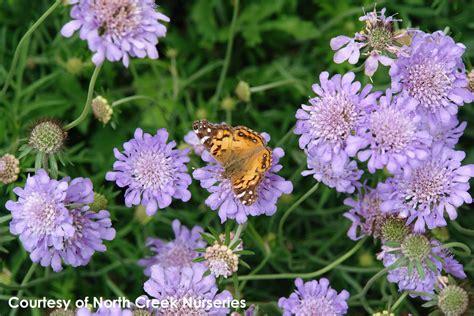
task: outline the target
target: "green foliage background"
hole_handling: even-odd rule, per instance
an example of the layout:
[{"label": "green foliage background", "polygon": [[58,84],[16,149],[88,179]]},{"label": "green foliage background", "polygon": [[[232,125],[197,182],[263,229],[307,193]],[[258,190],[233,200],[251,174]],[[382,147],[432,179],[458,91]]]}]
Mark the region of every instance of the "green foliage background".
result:
[{"label": "green foliage background", "polygon": [[[295,110],[312,95],[311,84],[317,81],[320,72],[342,73],[352,69],[349,64],[336,65],[332,61],[333,53],[329,47],[329,39],[340,34],[351,35],[363,26],[358,20],[363,8],[371,10],[374,4],[370,1],[325,0],[242,0],[236,23],[235,38],[228,71],[219,99],[213,98],[223,65],[233,10],[230,0],[184,0],[180,1],[160,1],[160,10],[171,18],[167,37],[159,43],[160,60],[133,60],[129,68],[106,62],[94,91],[113,102],[128,96],[143,95],[150,99],[132,101],[115,108],[114,121],[116,128],[96,122],[92,115],[69,135],[66,154],[71,163],[60,170],[73,177],[91,177],[97,190],[108,197],[117,238],[107,244],[108,252],[96,253],[88,266],[75,269],[68,267],[58,274],[40,267],[23,289],[23,296],[75,299],[90,296],[114,297],[124,295],[132,299],[144,293],[142,286],[146,279],[136,261],[148,254],[144,243],[148,236],[171,238],[170,222],[176,217],[188,225],[210,226],[223,231],[217,215],[203,204],[207,194],[195,181],[191,187],[193,198],[188,204],[175,202],[145,223],[137,219],[135,210],[123,207],[123,195],[114,185],[103,180],[114,161],[112,150],[130,138],[137,126],[154,133],[158,127],[167,127],[171,137],[180,143],[195,119],[205,117],[212,121],[246,125],[258,131],[266,131],[273,137],[270,146],[280,145],[286,150],[282,175],[294,182],[294,194],[281,198],[276,216],[252,218],[244,237],[245,247],[257,253],[246,260],[253,268],[259,266],[258,274],[311,272],[322,268],[355,246],[345,235],[350,223],[341,214],[347,209],[342,203],[344,196],[322,185],[293,212],[284,225],[282,234],[278,236],[278,226],[283,213],[299,198],[315,185],[314,179],[301,177],[300,173],[305,167],[305,158],[297,143],[297,137],[289,132],[295,123]],[[93,70],[87,45],[76,36],[71,39],[60,37],[59,30],[69,18],[69,8],[60,7],[32,36],[21,56],[11,88],[0,100],[0,153],[15,153],[33,122],[44,117],[55,118],[68,123],[79,115],[85,102],[89,80]],[[377,8],[386,6],[389,14],[398,13],[400,28],[418,27],[426,31],[448,30],[453,37],[466,45],[466,63],[470,69],[474,51],[474,1],[407,0],[403,1],[378,1]],[[18,41],[31,25],[53,2],[44,0],[0,0],[0,83],[4,82]],[[0,244],[7,252],[1,252],[0,316],[8,314],[7,299],[18,292],[19,285],[31,263],[19,240],[8,233],[8,222],[0,223]],[[375,258],[380,246],[367,240],[362,249],[341,265],[325,274],[334,289],[347,289],[353,295],[357,294],[371,276],[382,268]],[[249,281],[242,290],[241,297],[260,305],[263,314],[276,315],[280,313],[276,304],[279,297],[289,295],[293,288],[293,278],[267,281]],[[372,309],[381,310],[397,298],[396,288],[383,278],[372,287],[366,298]],[[468,121],[468,127],[459,147],[467,152],[466,164],[474,162],[474,108],[466,106],[460,111],[460,120]],[[238,102],[234,111],[224,111],[219,104],[223,97],[235,97],[233,90],[240,80],[247,81],[254,90],[249,103]],[[406,300],[399,310],[417,315],[425,314],[419,299]],[[469,207],[462,207],[458,222],[465,227],[474,227],[474,214]],[[2,205],[12,196],[11,185],[0,187],[0,217],[9,213]],[[374,78],[375,89],[385,89],[389,82],[386,69],[381,69]],[[463,242],[474,247],[472,238],[449,227],[450,240]],[[83,63],[79,74],[71,74],[65,64],[72,58],[79,58]],[[21,162],[22,174],[17,185],[26,178],[26,170],[34,166],[34,157],[26,157]],[[350,300],[350,315],[367,314],[359,300]],[[472,257],[459,257],[471,279],[474,275],[474,265]],[[191,168],[203,165],[198,157],[192,157]],[[273,83],[278,87],[261,91],[257,87]],[[234,291],[232,282],[222,282],[222,286]],[[24,311],[25,315],[42,315],[39,311]],[[239,275],[250,274],[251,270],[240,268]],[[359,71],[359,78],[364,84],[369,82]],[[374,185],[378,179],[374,178],[368,183]]]}]

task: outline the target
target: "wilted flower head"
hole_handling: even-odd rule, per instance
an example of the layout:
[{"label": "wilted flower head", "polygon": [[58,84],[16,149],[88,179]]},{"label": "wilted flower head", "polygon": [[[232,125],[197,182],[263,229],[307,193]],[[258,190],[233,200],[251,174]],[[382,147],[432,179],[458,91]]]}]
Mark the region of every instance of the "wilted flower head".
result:
[{"label": "wilted flower head", "polygon": [[160,21],[169,22],[169,18],[156,11],[155,1],[151,0],[84,0],[72,2],[71,16],[72,20],[63,26],[61,34],[66,37],[72,36],[76,31],[80,30],[80,38],[87,41],[90,49],[94,54],[91,60],[97,65],[103,64],[104,59],[114,62],[121,60],[127,68],[129,61],[129,56],[143,58],[147,56],[152,59],[158,58],[158,52],[156,48],[159,38],[166,36],[166,27]]},{"label": "wilted flower head", "polygon": [[389,172],[394,173],[399,172],[401,168],[408,164],[414,165],[421,160],[425,160],[428,156],[429,146],[432,140],[430,134],[425,130],[423,130],[421,125],[422,119],[414,110],[417,104],[408,97],[392,97],[392,91],[388,89],[385,96],[380,98],[380,104],[374,108],[372,112],[368,114],[362,128],[354,135],[349,135],[347,139],[347,145],[346,152],[351,156],[355,156],[358,152],[358,158],[362,161],[368,161],[368,168],[369,172],[373,173],[378,169],[387,168]]},{"label": "wilted flower head", "polygon": [[347,301],[350,293],[343,289],[339,294],[329,286],[329,281],[325,277],[319,280],[315,280],[304,283],[300,277],[295,280],[296,290],[287,298],[283,297],[279,299],[278,306],[283,309],[283,316],[298,315],[303,315],[322,316],[333,315],[338,316],[347,314],[348,306]]},{"label": "wilted flower head", "polygon": [[348,237],[353,240],[357,240],[369,235],[378,238],[381,236],[381,231],[382,223],[387,216],[381,212],[380,207],[381,199],[376,189],[366,187],[361,189],[357,195],[356,199],[352,198],[347,198],[344,200],[344,204],[351,207],[351,209],[343,215],[353,222],[347,233]]},{"label": "wilted flower head", "polygon": [[181,224],[179,220],[173,220],[172,226],[175,237],[175,239],[167,242],[160,239],[150,238],[147,241],[147,246],[156,254],[151,257],[145,258],[138,261],[138,265],[145,267],[144,274],[150,277],[151,266],[158,264],[165,268],[170,267],[188,267],[192,265],[194,259],[198,257],[199,254],[194,249],[205,247],[206,243],[201,237],[201,233],[205,231],[199,226],[195,226],[190,229]]},{"label": "wilted flower head", "polygon": [[332,49],[337,52],[334,57],[334,62],[341,63],[348,60],[350,64],[357,64],[362,49],[364,54],[369,56],[365,63],[365,74],[371,76],[376,72],[379,62],[386,66],[391,65],[393,61],[402,51],[402,46],[400,42],[401,38],[406,35],[404,31],[395,32],[394,27],[394,22],[402,20],[395,19],[391,16],[385,16],[385,8],[377,12],[376,8],[358,19],[365,22],[365,29],[355,34],[353,38],[341,35],[332,39],[330,44]]},{"label": "wilted flower head", "polygon": [[[152,297],[161,301],[166,300],[170,300],[177,301],[175,306],[170,305],[170,308],[157,309],[157,315],[211,315],[222,316],[226,315],[230,312],[229,308],[221,307],[217,307],[218,305],[223,306],[226,301],[232,300],[232,295],[227,291],[218,292],[214,276],[210,275],[205,276],[206,268],[204,265],[196,263],[189,267],[173,267],[165,268],[159,265],[152,266],[151,271],[151,278],[145,282],[144,287],[145,291]],[[199,304],[199,300],[208,300],[211,302],[218,302],[213,304]],[[184,303],[187,302],[195,302],[194,304]]]},{"label": "wilted flower head", "polygon": [[[263,215],[272,216],[276,211],[276,205],[277,201],[282,194],[288,194],[292,192],[293,187],[291,182],[286,180],[277,174],[283,167],[279,163],[280,158],[284,156],[284,151],[280,148],[275,148],[272,152],[272,166],[266,173],[257,190],[258,194],[258,198],[252,205],[244,205],[233,191],[231,181],[227,178],[223,176],[224,168],[214,160],[214,158],[205,150],[200,157],[209,164],[202,168],[196,169],[193,173],[193,177],[200,182],[201,186],[212,194],[204,202],[213,210],[217,210],[221,221],[224,222],[228,219],[235,219],[237,223],[241,224],[247,221],[248,216],[256,216]],[[268,143],[270,136],[265,133],[261,133]]]},{"label": "wilted flower head", "polygon": [[465,152],[452,150],[441,145],[434,145],[429,158],[414,169],[406,169],[404,173],[398,174],[384,183],[379,183],[379,191],[384,202],[380,205],[383,212],[394,212],[407,219],[407,224],[415,221],[414,228],[415,232],[424,232],[426,227],[430,229],[447,225],[444,215],[445,210],[451,220],[456,219],[457,215],[456,208],[465,203],[471,203],[472,199],[469,193],[469,179],[474,176],[474,165],[461,166],[461,162],[465,156]]},{"label": "wilted flower head", "polygon": [[321,182],[331,188],[335,188],[337,192],[352,193],[357,189],[355,188],[360,186],[359,180],[364,172],[358,169],[356,161],[352,161],[346,156],[342,156],[342,162],[338,158],[328,162],[323,161],[316,155],[311,154],[310,151],[305,151],[307,155],[308,170],[302,172],[302,176],[312,175],[316,180]]},{"label": "wilted flower head", "polygon": [[108,102],[108,100],[101,96],[98,96],[92,100],[92,104],[91,104],[93,112],[94,115],[96,119],[104,124],[106,124],[111,120],[113,112],[112,108]]},{"label": "wilted flower head", "polygon": [[30,134],[28,138],[28,145],[32,148],[38,152],[46,154],[54,154],[60,151],[64,145],[65,141],[67,137],[67,132],[65,131],[60,123],[54,120],[45,119],[35,124],[31,129]]},{"label": "wilted flower head", "polygon": [[4,154],[0,159],[0,182],[6,184],[14,182],[17,180],[19,172],[20,172],[19,164],[19,160],[14,156],[9,154]]},{"label": "wilted flower head", "polygon": [[360,82],[354,81],[355,77],[354,73],[350,72],[342,76],[338,74],[329,79],[328,71],[320,74],[320,84],[314,84],[312,88],[317,96],[309,100],[310,105],[302,105],[302,108],[297,111],[296,115],[297,121],[295,130],[295,134],[300,135],[299,143],[300,149],[307,149],[312,156],[317,157],[324,162],[328,162],[335,159],[344,162],[346,154],[345,151],[347,137],[359,129],[364,113],[375,101],[380,93],[370,93],[372,86],[370,85],[365,86],[362,91]]},{"label": "wilted flower head", "polygon": [[127,207],[140,204],[146,207],[146,211],[149,216],[155,214],[157,210],[168,207],[171,203],[173,198],[187,202],[191,197],[191,192],[187,189],[192,180],[187,171],[186,163],[189,162],[188,149],[182,150],[174,149],[176,145],[174,141],[167,143],[169,133],[164,129],[160,129],[153,136],[137,128],[133,139],[123,144],[125,151],[121,153],[115,147],[114,154],[117,160],[114,164],[114,170],[107,173],[105,178],[109,181],[115,181],[119,187],[127,187],[125,194],[125,203]]},{"label": "wilted flower head", "polygon": [[[387,245],[382,246],[383,251],[378,255],[378,259],[382,260],[385,267],[390,267],[387,279],[393,283],[397,283],[400,291],[405,290],[433,294],[438,279],[441,275],[442,271],[452,274],[459,278],[466,278],[462,265],[453,258],[446,249],[443,249],[438,241],[429,239],[423,235],[415,234],[410,234],[405,237],[401,243],[392,242]],[[411,292],[410,296],[415,297],[420,295]],[[428,300],[431,298],[426,296],[422,299]]]},{"label": "wilted flower head", "polygon": [[10,224],[10,232],[15,235],[19,235],[25,249],[30,253],[30,257],[33,262],[38,262],[43,266],[51,266],[55,272],[62,269],[61,258],[65,264],[74,266],[85,265],[89,262],[94,252],[107,250],[101,240],[112,240],[115,236],[115,230],[111,227],[110,214],[105,210],[98,213],[90,212],[88,204],[93,202],[92,182],[88,179],[78,178],[72,180],[65,178],[61,181],[50,179],[47,173],[43,170],[38,170],[36,175],[28,177],[24,188],[18,187],[13,190],[19,198],[17,202],[11,201],[6,202],[6,208],[12,212],[12,220]]},{"label": "wilted flower head", "polygon": [[412,98],[416,101],[419,112],[428,116],[431,120],[445,124],[449,124],[451,117],[457,113],[458,107],[473,100],[473,95],[468,88],[468,82],[462,58],[465,48],[463,44],[455,43],[453,39],[440,31],[428,34],[419,31],[414,35],[408,56],[402,56],[392,64],[390,71],[393,92],[399,92]]}]

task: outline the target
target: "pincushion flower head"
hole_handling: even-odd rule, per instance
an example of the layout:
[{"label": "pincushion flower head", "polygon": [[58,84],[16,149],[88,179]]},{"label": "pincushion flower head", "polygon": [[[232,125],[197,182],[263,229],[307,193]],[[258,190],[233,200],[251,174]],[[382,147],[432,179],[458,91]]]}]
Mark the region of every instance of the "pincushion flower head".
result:
[{"label": "pincushion flower head", "polygon": [[[463,267],[458,261],[454,259],[447,249],[443,248],[437,240],[430,240],[422,234],[409,234],[400,242],[386,242],[382,247],[382,252],[378,254],[377,258],[383,261],[384,267],[389,267],[387,280],[393,283],[397,283],[400,291],[405,290],[434,294],[435,286],[437,281],[443,271],[461,279],[466,277]],[[419,294],[411,293],[410,296],[414,297],[419,296]],[[430,300],[430,296],[422,296],[423,299]]]},{"label": "pincushion flower head", "polygon": [[167,242],[160,239],[150,238],[147,241],[147,246],[156,254],[151,257],[145,258],[138,261],[138,265],[145,267],[144,274],[150,277],[151,265],[159,264],[163,267],[188,267],[192,265],[194,259],[198,257],[198,253],[195,249],[204,247],[207,243],[202,239],[201,234],[205,231],[199,226],[195,226],[190,229],[181,224],[179,220],[174,220],[172,223],[172,228],[175,236],[174,240]]},{"label": "pincushion flower head", "polygon": [[125,150],[121,152],[115,148],[114,153],[117,160],[114,164],[114,170],[107,173],[105,178],[109,181],[115,181],[119,187],[126,187],[125,196],[125,203],[127,207],[140,204],[146,207],[146,213],[150,216],[155,214],[157,210],[168,207],[171,203],[173,198],[186,202],[192,197],[188,187],[192,180],[187,171],[186,163],[189,162],[188,149],[181,150],[175,149],[176,145],[174,141],[167,143],[169,133],[164,129],[159,129],[155,135],[148,134],[137,128],[134,134],[134,138],[123,144]]},{"label": "pincushion flower head", "polygon": [[422,129],[422,117],[415,112],[416,103],[410,97],[402,97],[392,96],[392,92],[389,88],[384,95],[379,100],[379,105],[375,107],[366,117],[363,125],[355,135],[349,135],[347,139],[347,144],[346,151],[350,157],[357,155],[361,161],[368,161],[367,165],[369,172],[373,173],[378,169],[382,169],[386,167],[389,172],[393,174],[399,172],[401,168],[407,165],[416,165],[418,161],[427,159],[428,155],[429,147],[432,141],[432,137],[427,130]]},{"label": "pincushion flower head", "polygon": [[423,128],[427,130],[431,136],[433,141],[433,145],[440,144],[446,147],[453,149],[458,142],[461,136],[462,136],[467,125],[467,122],[463,122],[459,123],[458,119],[454,116],[453,116],[448,124],[444,125],[443,124],[439,124],[431,120],[423,120],[422,125],[424,126]]},{"label": "pincushion flower head", "polygon": [[218,292],[214,276],[210,275],[205,275],[206,267],[201,264],[197,263],[189,267],[172,267],[166,268],[159,265],[155,265],[151,267],[151,278],[144,283],[144,291],[154,299],[161,301],[166,300],[176,302],[172,305],[170,304],[169,308],[158,308],[155,314],[160,316],[169,315],[226,315],[230,312],[229,308],[224,307],[233,299],[231,293],[227,291]]},{"label": "pincushion flower head", "polygon": [[59,181],[50,178],[44,170],[40,169],[34,176],[29,176],[24,188],[17,187],[13,190],[18,197],[17,202],[11,201],[6,202],[6,208],[12,212],[12,220],[10,224],[10,232],[15,235],[19,235],[25,249],[30,253],[30,257],[33,262],[38,262],[43,266],[51,266],[55,272],[62,269],[61,258],[66,265],[78,266],[87,264],[95,251],[106,251],[103,240],[112,240],[115,236],[115,230],[111,227],[110,214],[104,210],[97,213],[91,212],[88,205],[93,202],[92,182],[88,179],[78,178],[72,180],[65,178]]},{"label": "pincushion flower head", "polygon": [[391,65],[390,74],[392,82],[392,89],[412,98],[417,102],[417,110],[435,122],[440,122],[445,125],[449,124],[452,117],[458,112],[458,107],[473,100],[473,95],[469,88],[469,84],[462,59],[465,49],[463,44],[455,43],[453,39],[440,31],[428,34],[419,31],[414,34],[409,55],[401,57]]},{"label": "pincushion flower head", "polygon": [[438,144],[431,149],[430,157],[418,166],[412,169],[409,168],[389,179],[384,183],[380,183],[378,189],[383,200],[380,208],[385,212],[394,212],[407,219],[407,223],[414,223],[414,231],[419,232],[424,232],[426,228],[430,229],[447,225],[444,215],[445,211],[451,221],[457,218],[456,208],[465,203],[472,203],[472,198],[469,192],[469,179],[474,176],[474,165],[461,166],[461,161],[465,158],[465,153],[461,151],[455,151]]},{"label": "pincushion flower head", "polygon": [[348,310],[348,306],[347,301],[350,293],[343,289],[340,293],[330,287],[328,279],[324,278],[303,283],[305,282],[300,278],[295,279],[296,290],[287,298],[283,297],[279,299],[278,306],[283,309],[283,316],[297,315],[300,316],[306,315],[321,316],[334,316],[345,315]]},{"label": "pincushion flower head", "polygon": [[354,81],[355,77],[354,73],[350,72],[342,76],[338,74],[329,79],[329,72],[322,72],[320,75],[320,84],[315,84],[311,87],[317,96],[309,100],[310,105],[302,105],[302,108],[297,111],[296,115],[297,121],[295,130],[295,134],[300,135],[299,143],[300,149],[307,149],[311,155],[324,162],[334,161],[338,162],[342,165],[346,160],[347,153],[345,153],[346,143],[348,136],[357,131],[360,127],[365,111],[373,105],[380,93],[370,93],[372,86],[367,84],[361,91],[361,85],[359,81]]},{"label": "pincushion flower head", "polygon": [[14,182],[17,180],[20,169],[19,167],[20,163],[18,159],[14,156],[10,154],[4,154],[0,159],[0,182],[4,184],[6,184]]},{"label": "pincushion flower head", "polygon": [[332,50],[337,51],[334,56],[334,62],[341,63],[347,60],[351,64],[356,64],[360,58],[361,52],[368,57],[365,63],[365,74],[371,76],[376,72],[379,62],[385,66],[391,65],[393,61],[399,54],[403,53],[403,48],[400,41],[405,35],[406,31],[395,31],[394,26],[394,22],[402,21],[391,16],[385,16],[385,8],[379,11],[374,10],[360,17],[359,20],[365,22],[365,29],[355,34],[353,38],[342,35],[333,38],[330,43]]},{"label": "pincushion flower head", "polygon": [[89,48],[94,54],[91,60],[98,66],[106,59],[113,62],[121,60],[126,67],[129,65],[129,57],[158,59],[158,52],[156,48],[158,39],[166,35],[166,28],[161,22],[169,22],[169,18],[161,13],[157,12],[155,1],[151,0],[117,0],[113,1],[107,0],[73,0],[71,14],[72,20],[63,26],[61,34],[66,37],[71,37],[77,30],[81,39],[87,40]]}]

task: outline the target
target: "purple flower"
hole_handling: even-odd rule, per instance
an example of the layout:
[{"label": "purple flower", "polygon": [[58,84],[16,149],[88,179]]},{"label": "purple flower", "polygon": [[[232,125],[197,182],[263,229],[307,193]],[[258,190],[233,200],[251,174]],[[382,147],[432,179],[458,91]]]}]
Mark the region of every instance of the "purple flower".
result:
[{"label": "purple flower", "polygon": [[384,202],[380,205],[383,212],[394,212],[407,219],[408,224],[415,221],[414,230],[418,232],[424,232],[426,227],[430,229],[447,225],[444,216],[445,210],[451,220],[456,219],[457,215],[456,208],[465,203],[471,203],[472,199],[469,193],[469,179],[474,176],[474,165],[461,166],[461,161],[465,158],[465,153],[461,151],[455,151],[438,144],[432,147],[431,156],[420,165],[412,169],[406,168],[403,173],[398,174],[384,183],[379,183],[379,191]]},{"label": "purple flower", "polygon": [[364,187],[364,190],[360,190],[357,195],[357,200],[351,197],[344,200],[344,204],[352,208],[348,212],[344,213],[344,216],[353,222],[347,233],[348,237],[353,240],[358,240],[368,235],[371,235],[377,238],[380,234],[379,230],[380,230],[381,223],[385,216],[380,209],[380,205],[382,201],[377,190],[368,187]]},{"label": "purple flower", "polygon": [[392,97],[392,93],[389,88],[384,96],[379,99],[380,103],[371,113],[367,115],[365,122],[356,135],[349,135],[347,139],[347,145],[346,152],[352,157],[358,154],[358,158],[362,161],[368,161],[368,168],[369,172],[373,173],[378,169],[383,169],[385,166],[392,174],[400,171],[400,168],[406,165],[416,165],[418,161],[427,159],[429,149],[432,139],[429,133],[421,128],[422,117],[413,111],[417,103],[408,97]]},{"label": "purple flower", "polygon": [[473,95],[468,88],[469,84],[462,59],[465,48],[463,44],[455,43],[452,38],[439,31],[432,34],[427,34],[420,31],[414,34],[410,48],[410,55],[401,57],[392,64],[390,71],[392,82],[392,89],[416,100],[419,112],[427,116],[435,122],[440,122],[446,125],[450,123],[451,119],[458,111],[458,107],[473,100]]},{"label": "purple flower", "polygon": [[202,240],[201,235],[204,231],[200,226],[194,226],[191,230],[181,224],[179,220],[173,220],[172,225],[173,231],[175,236],[174,240],[167,242],[160,239],[150,238],[147,241],[147,245],[155,254],[154,256],[142,259],[138,261],[138,265],[145,267],[145,275],[150,276],[151,266],[159,264],[163,267],[188,267],[192,265],[194,260],[199,254],[193,249],[206,247],[206,242]]},{"label": "purple flower", "polygon": [[360,92],[361,86],[360,82],[354,81],[355,75],[351,71],[343,76],[338,74],[329,79],[329,74],[323,71],[320,75],[320,84],[315,84],[311,87],[317,96],[309,100],[311,105],[302,105],[302,108],[297,111],[296,115],[297,121],[295,130],[295,134],[300,135],[299,143],[300,149],[307,149],[312,156],[317,158],[323,162],[327,162],[336,160],[340,162],[345,162],[347,154],[345,153],[346,143],[348,136],[357,131],[360,127],[364,114],[375,102],[380,93],[370,93],[372,86],[367,84]]},{"label": "purple flower", "polygon": [[342,290],[339,294],[329,286],[329,281],[325,278],[320,279],[319,281],[315,280],[304,283],[300,277],[295,280],[296,289],[295,292],[291,294],[289,298],[283,297],[279,299],[278,306],[283,309],[283,316],[298,315],[327,316],[337,316],[346,314],[348,309],[347,301],[350,294],[346,290]]},{"label": "purple flower", "polygon": [[[217,163],[207,151],[203,152],[201,158],[209,164],[202,168],[196,169],[193,173],[193,177],[200,182],[201,186],[212,194],[204,202],[213,210],[217,210],[222,223],[229,219],[234,219],[240,224],[247,221],[248,216],[255,216],[264,215],[271,216],[277,211],[276,202],[282,194],[288,194],[292,192],[293,187],[291,182],[276,174],[283,168],[279,163],[280,158],[284,156],[284,151],[280,148],[274,148],[272,158],[272,166],[266,173],[258,188],[258,197],[257,201],[250,205],[243,205],[240,200],[233,191],[231,181],[223,176],[224,169],[221,165]],[[269,142],[269,135],[265,133],[261,135]]]},{"label": "purple flower", "polygon": [[[377,258],[381,260],[386,268],[398,263],[405,257],[405,261],[394,268],[389,270],[387,278],[389,282],[397,283],[400,291],[409,290],[407,291],[421,292],[433,294],[438,278],[443,271],[462,279],[466,277],[463,267],[453,256],[448,250],[441,247],[439,241],[435,240],[430,241],[426,238],[417,238],[420,235],[409,235],[401,245],[401,250],[387,246],[382,246],[382,252],[378,254]],[[417,241],[425,241],[421,243],[407,243],[406,240],[412,237],[415,237]],[[431,298],[427,296],[420,296],[425,300],[430,300]],[[420,295],[414,294],[409,294],[412,298]],[[417,259],[412,259],[413,255]],[[415,265],[420,265],[417,269]],[[424,273],[421,276],[419,272]],[[419,261],[416,263],[412,260]]]},{"label": "purple flower", "polygon": [[458,119],[454,115],[450,121],[447,125],[438,124],[430,120],[423,120],[424,129],[426,129],[430,134],[433,140],[433,144],[440,144],[449,148],[453,149],[458,142],[460,138],[463,134],[467,124],[466,122],[459,123]]},{"label": "purple flower", "polygon": [[375,9],[358,19],[365,22],[365,29],[361,32],[356,33],[353,38],[341,35],[332,39],[330,43],[332,50],[337,51],[334,57],[334,62],[339,64],[347,60],[351,64],[357,64],[362,50],[368,57],[365,63],[365,74],[371,76],[376,72],[379,62],[386,66],[390,66],[395,58],[400,54],[402,54],[404,49],[399,41],[405,34],[405,32],[395,32],[393,25],[395,21],[402,21],[389,16],[385,16],[385,8],[378,12]]},{"label": "purple flower", "polygon": [[[218,292],[215,279],[212,275],[204,276],[207,268],[201,264],[194,264],[190,267],[175,267],[165,268],[159,265],[152,266],[151,271],[151,277],[144,285],[144,289],[150,296],[159,301],[168,300],[176,304],[170,304],[169,308],[160,308],[156,310],[158,316],[167,315],[226,315],[230,312],[227,307],[232,299],[231,293],[227,291]],[[200,300],[208,300],[209,304],[205,303],[199,304]]]},{"label": "purple flower", "polygon": [[60,33],[66,37],[71,37],[76,31],[80,30],[80,38],[87,41],[90,50],[94,53],[92,60],[96,65],[102,64],[105,59],[113,62],[121,60],[127,68],[129,64],[129,57],[143,58],[147,56],[152,59],[158,59],[158,52],[156,48],[159,38],[166,36],[166,27],[160,21],[170,22],[168,17],[156,11],[155,0],[117,0],[113,1],[105,0],[78,0],[70,2],[74,5],[71,10],[72,21],[65,24]]},{"label": "purple flower", "polygon": [[106,173],[106,180],[115,182],[120,187],[127,187],[125,194],[125,203],[127,207],[140,204],[146,207],[146,213],[150,216],[156,213],[157,209],[167,208],[172,203],[172,198],[179,199],[185,202],[191,198],[191,194],[188,188],[192,180],[188,173],[186,163],[190,161],[188,155],[189,149],[182,150],[174,149],[177,144],[173,141],[167,144],[168,132],[164,129],[160,129],[153,136],[137,128],[134,134],[134,138],[123,144],[125,150],[122,154],[115,147],[114,154],[117,160],[114,164],[114,171]]},{"label": "purple flower", "polygon": [[355,192],[355,188],[360,186],[359,180],[364,171],[358,169],[356,161],[352,161],[347,157],[343,156],[344,161],[342,162],[335,158],[332,162],[325,162],[320,160],[320,157],[312,155],[306,151],[307,156],[308,170],[302,172],[302,176],[312,175],[316,180],[321,182],[331,188],[335,188],[337,192],[351,193]]},{"label": "purple flower", "polygon": [[191,145],[196,155],[201,156],[204,151],[206,150],[204,145],[202,144],[201,143],[197,135],[194,131],[190,131],[184,136],[184,140],[187,144]]},{"label": "purple flower", "polygon": [[102,240],[112,240],[115,236],[115,230],[111,227],[110,214],[104,210],[97,213],[90,212],[88,204],[93,202],[93,192],[92,183],[89,179],[79,178],[74,179],[66,178],[60,181],[49,178],[48,174],[42,169],[37,171],[36,175],[28,177],[24,188],[17,187],[13,190],[19,198],[17,202],[11,201],[6,202],[6,208],[12,212],[12,220],[9,225],[11,233],[19,236],[26,250],[30,253],[30,257],[33,262],[38,262],[43,266],[51,266],[55,272],[62,269],[61,259],[68,265],[76,266],[87,265],[95,251],[105,251],[106,247],[102,244]]}]

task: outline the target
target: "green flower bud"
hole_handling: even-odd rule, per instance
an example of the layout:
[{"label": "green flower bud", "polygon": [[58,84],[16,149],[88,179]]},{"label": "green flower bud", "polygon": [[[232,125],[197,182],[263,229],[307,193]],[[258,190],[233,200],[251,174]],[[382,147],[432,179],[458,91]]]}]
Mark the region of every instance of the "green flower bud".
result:
[{"label": "green flower bud", "polygon": [[101,96],[98,96],[92,100],[92,107],[93,113],[96,119],[104,124],[106,124],[110,121],[112,117],[113,111],[112,107],[110,106],[108,102],[105,98]]},{"label": "green flower bud", "polygon": [[244,102],[249,102],[250,100],[251,94],[250,87],[248,83],[244,81],[240,81],[235,89],[235,93],[239,100],[243,101]]},{"label": "green flower bud", "polygon": [[20,172],[19,164],[19,160],[15,157],[14,156],[9,154],[5,154],[4,156],[0,158],[0,182],[4,183],[5,184],[11,183],[17,180],[19,172]]},{"label": "green flower bud", "polygon": [[67,135],[67,133],[59,122],[52,120],[43,120],[36,124],[31,130],[28,141],[29,146],[35,149],[39,152],[48,154],[52,154],[56,153],[60,151],[64,145]]},{"label": "green flower bud", "polygon": [[404,221],[404,220],[391,216],[386,218],[385,218],[382,224],[381,231],[382,238],[384,241],[395,242],[401,243],[404,239],[410,232]]},{"label": "green flower bud", "polygon": [[443,288],[440,292],[438,298],[438,307],[445,315],[454,316],[462,315],[467,309],[469,301],[469,297],[467,292],[462,288],[456,285],[450,285]]},{"label": "green flower bud", "polygon": [[94,192],[94,199],[93,203],[89,205],[91,211],[96,212],[98,212],[102,210],[106,210],[107,209],[108,201],[106,197],[100,193]]}]

